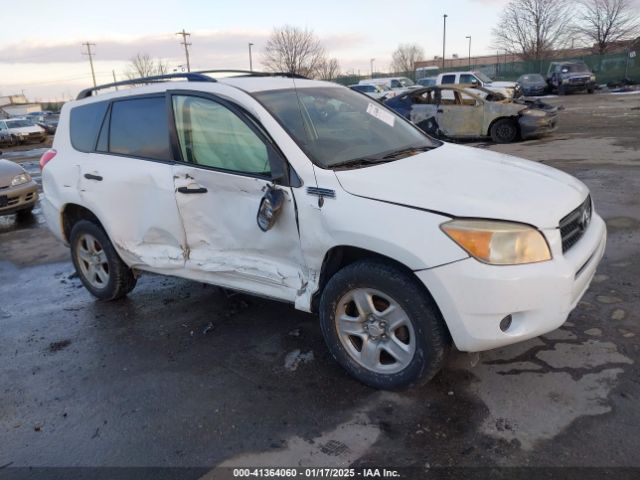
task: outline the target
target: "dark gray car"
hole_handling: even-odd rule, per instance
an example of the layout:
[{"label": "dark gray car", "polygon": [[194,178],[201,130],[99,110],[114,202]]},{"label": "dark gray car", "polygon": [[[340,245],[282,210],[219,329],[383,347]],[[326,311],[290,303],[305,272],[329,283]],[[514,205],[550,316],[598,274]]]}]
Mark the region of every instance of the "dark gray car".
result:
[{"label": "dark gray car", "polygon": [[519,77],[516,82],[516,88],[519,93],[526,96],[534,96],[543,95],[547,92],[548,86],[546,81],[542,75],[535,73],[531,74],[524,74]]},{"label": "dark gray car", "polygon": [[551,90],[561,95],[571,92],[585,90],[589,93],[593,93],[596,87],[595,76],[588,67],[585,62],[578,60],[571,60],[573,61],[555,62],[550,63],[547,75],[547,81]]}]

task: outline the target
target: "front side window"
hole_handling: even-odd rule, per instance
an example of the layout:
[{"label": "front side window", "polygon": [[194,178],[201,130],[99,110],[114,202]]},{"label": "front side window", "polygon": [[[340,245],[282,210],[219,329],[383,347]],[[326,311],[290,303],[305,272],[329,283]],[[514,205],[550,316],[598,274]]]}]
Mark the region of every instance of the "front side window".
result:
[{"label": "front side window", "polygon": [[455,75],[444,75],[442,78],[442,84],[454,84],[455,82]]},{"label": "front side window", "polygon": [[0,122],[0,131],[8,129],[7,128],[5,122],[1,121]]},{"label": "front side window", "polygon": [[253,94],[284,127],[295,141],[309,156],[313,162],[323,168],[330,168],[353,161],[382,159],[391,153],[407,149],[423,149],[434,148],[440,145],[407,122],[403,118],[376,102],[345,88],[337,87],[314,87],[297,89],[287,89],[258,92]]},{"label": "front side window", "polygon": [[473,75],[469,74],[461,74],[460,77],[460,83],[463,84],[469,84],[478,83],[478,79]]},{"label": "front side window", "polygon": [[189,163],[219,169],[255,175],[270,176],[269,150],[267,146],[253,130],[233,112],[224,106],[212,100],[196,97],[178,95],[173,97],[173,108],[177,132],[183,159]]},{"label": "front side window", "polygon": [[172,160],[170,148],[166,105],[164,97],[146,97],[117,101],[112,104],[109,143],[109,152],[119,154],[152,159],[167,160]]}]

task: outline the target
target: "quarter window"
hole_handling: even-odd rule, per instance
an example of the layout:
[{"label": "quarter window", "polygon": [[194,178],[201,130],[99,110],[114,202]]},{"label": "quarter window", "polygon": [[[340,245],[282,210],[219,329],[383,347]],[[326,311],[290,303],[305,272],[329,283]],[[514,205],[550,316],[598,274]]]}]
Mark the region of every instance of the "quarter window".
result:
[{"label": "quarter window", "polygon": [[139,98],[113,102],[111,110],[111,117],[109,147],[109,152],[126,155],[161,160],[171,160],[166,104],[164,97],[153,97]]},{"label": "quarter window", "polygon": [[93,152],[96,144],[98,132],[103,122],[103,119],[108,106],[108,102],[97,102],[89,104],[75,107],[70,111],[70,135],[73,148],[79,151],[86,152]]},{"label": "quarter window", "polygon": [[178,95],[173,97],[173,106],[177,132],[183,159],[194,164],[225,170],[255,175],[270,176],[269,150],[267,146],[250,127],[233,112],[224,106],[212,100],[196,97]]}]

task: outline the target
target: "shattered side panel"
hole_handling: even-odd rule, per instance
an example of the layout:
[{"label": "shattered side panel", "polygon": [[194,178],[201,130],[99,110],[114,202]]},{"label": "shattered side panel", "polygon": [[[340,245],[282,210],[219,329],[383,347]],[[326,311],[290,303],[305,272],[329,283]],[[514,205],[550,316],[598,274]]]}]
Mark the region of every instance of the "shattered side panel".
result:
[{"label": "shattered side panel", "polygon": [[293,195],[290,188],[282,188],[285,194],[285,204],[274,227],[266,232],[261,231],[256,220],[258,209],[266,187],[270,182],[263,179],[182,165],[175,165],[174,170],[175,187],[206,188],[208,192],[201,194],[184,194],[176,192],[177,203],[185,227],[188,249],[187,276],[220,285],[293,301],[297,293],[305,284],[304,262],[301,254]]},{"label": "shattered side panel", "polygon": [[[148,266],[161,269],[178,269],[184,267],[186,242],[184,231],[177,209],[173,187],[171,166],[165,163],[103,154],[87,154],[80,166],[81,172],[79,184],[82,204],[93,212],[103,224],[113,244],[125,263],[132,267],[143,267]],[[85,178],[85,174],[102,177],[101,182]]]}]

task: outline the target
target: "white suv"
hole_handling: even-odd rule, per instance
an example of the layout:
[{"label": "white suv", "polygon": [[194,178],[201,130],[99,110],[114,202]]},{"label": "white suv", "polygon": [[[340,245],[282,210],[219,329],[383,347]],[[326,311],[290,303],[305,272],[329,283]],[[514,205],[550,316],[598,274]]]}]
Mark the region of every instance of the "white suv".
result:
[{"label": "white suv", "polygon": [[141,271],[178,276],[290,302],[299,310],[318,313],[323,335],[333,356],[351,375],[376,388],[396,388],[427,381],[442,365],[452,341],[462,352],[487,350],[538,336],[561,326],[588,287],[605,248],[606,231],[603,220],[594,212],[587,188],[579,180],[547,166],[491,152],[436,141],[392,111],[365,96],[333,83],[276,76],[238,76],[215,80],[201,73],[178,75],[190,81],[156,81],[147,86],[96,95],[97,88],[64,105],[52,149],[41,158],[44,197],[41,203],[51,230],[71,248],[74,266],[87,289],[100,300],[114,300],[131,292]]}]

